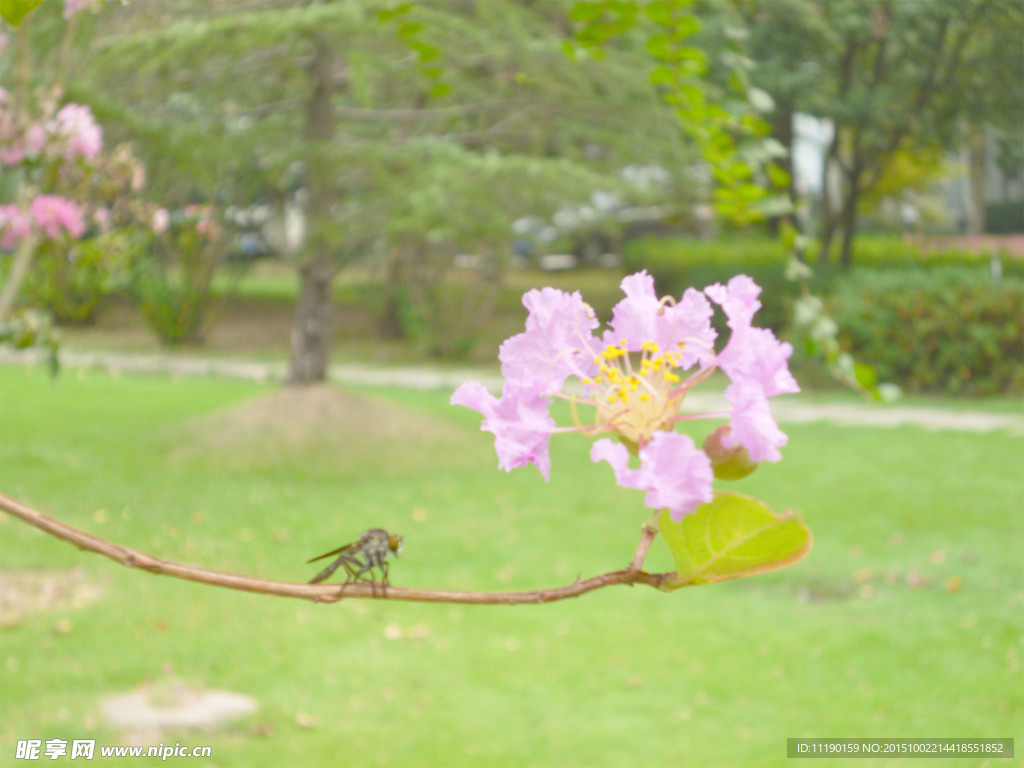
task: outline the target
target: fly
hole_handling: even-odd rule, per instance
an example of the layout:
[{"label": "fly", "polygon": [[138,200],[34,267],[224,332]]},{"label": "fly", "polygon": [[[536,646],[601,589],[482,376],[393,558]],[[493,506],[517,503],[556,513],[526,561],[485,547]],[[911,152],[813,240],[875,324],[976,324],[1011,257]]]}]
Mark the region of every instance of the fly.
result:
[{"label": "fly", "polygon": [[358,581],[368,573],[372,582],[374,568],[381,572],[381,583],[388,584],[388,566],[387,559],[392,553],[397,557],[402,547],[402,536],[390,534],[383,529],[375,528],[364,532],[360,539],[310,559],[309,563],[336,555],[334,562],[314,577],[309,583],[318,583],[327,579],[340,567],[344,567],[347,573],[346,584],[354,581]]}]

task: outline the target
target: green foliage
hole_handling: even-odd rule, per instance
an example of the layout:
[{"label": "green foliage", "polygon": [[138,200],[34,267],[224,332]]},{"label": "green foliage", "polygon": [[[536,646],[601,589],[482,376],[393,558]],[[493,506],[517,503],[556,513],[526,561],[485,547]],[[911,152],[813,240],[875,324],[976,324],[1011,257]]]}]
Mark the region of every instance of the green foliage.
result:
[{"label": "green foliage", "polygon": [[790,211],[789,198],[773,193],[775,188],[788,185],[789,175],[774,162],[786,153],[777,141],[767,138],[769,127],[761,115],[773,109],[772,99],[765,91],[752,87],[749,74],[753,63],[736,46],[739,36],[731,29],[724,51],[712,61],[702,49],[692,44],[701,27],[692,0],[656,0],[647,3],[624,0],[577,0],[569,15],[578,25],[573,39],[580,50],[600,57],[606,46],[616,40],[636,33],[649,60],[649,81],[674,113],[683,131],[700,149],[711,185],[706,191],[720,216],[743,224]]},{"label": "green foliage", "polygon": [[430,356],[453,360],[465,359],[478,345],[493,313],[497,285],[478,281],[467,284],[462,282],[420,281],[407,279],[388,287],[402,337],[421,347]]},{"label": "green foliage", "polygon": [[994,234],[1019,234],[1024,232],[1024,208],[1019,201],[1012,201],[1001,203],[992,203],[985,206],[985,218],[986,232]]},{"label": "green foliage", "polygon": [[123,227],[90,238],[69,242],[43,241],[37,248],[31,274],[24,287],[25,298],[31,303],[44,308],[60,323],[85,324],[93,323],[101,298],[121,279],[137,245],[130,231]]},{"label": "green foliage", "polygon": [[42,0],[0,0],[0,16],[9,23],[14,26],[18,26],[27,14],[41,4]]},{"label": "green foliage", "polygon": [[668,585],[669,589],[717,582],[762,573],[791,565],[805,556],[811,549],[811,532],[791,511],[778,516],[762,502],[741,494],[717,491],[713,501],[702,505],[693,513],[685,516],[677,523],[672,521],[667,509],[660,514],[659,529],[672,554],[676,567],[676,576]]},{"label": "green foliage", "polygon": [[34,309],[24,309],[0,325],[0,345],[8,345],[17,350],[28,349],[32,347],[42,347],[46,352],[49,371],[52,377],[56,377],[60,369],[58,354],[59,346],[59,335],[49,315]]},{"label": "green foliage", "polygon": [[220,239],[219,225],[213,220],[212,210],[208,207],[191,206],[171,216],[167,230],[154,236],[140,234],[148,243],[148,247],[140,250],[131,266],[131,289],[146,321],[164,344],[175,345],[200,342],[206,326],[214,276],[223,259],[223,245]]},{"label": "green foliage", "polygon": [[963,395],[1024,394],[1024,278],[1005,277],[996,283],[984,270],[960,268],[939,268],[927,270],[904,270],[896,271],[860,270],[838,281],[830,301],[842,337],[856,354],[872,361],[880,377],[894,381],[910,391]]},{"label": "green foliage", "polygon": [[[893,2],[854,0],[744,0],[734,3],[709,3],[704,6],[707,24],[735,25],[739,16],[750,35],[744,52],[754,60],[750,81],[771,94],[780,108],[772,118],[779,141],[792,141],[792,114],[800,112],[830,119],[836,129],[826,153],[831,161],[824,169],[831,182],[825,184],[820,231],[826,240],[855,233],[859,206],[925,181],[940,165],[924,156],[941,148],[959,148],[964,142],[964,125],[981,127],[998,135],[1013,135],[1018,145],[1024,110],[1024,90],[1006,85],[1024,79],[1024,57],[1005,55],[1005,51],[1018,49],[1024,29],[1024,8],[1018,0],[900,0]],[[842,252],[841,264],[848,266],[853,253]],[[727,47],[721,39],[711,50]],[[827,199],[836,190],[840,199]]]},{"label": "green foliage", "polygon": [[[555,158],[602,174],[638,161],[680,165],[694,153],[680,142],[672,117],[649,86],[636,86],[636,54],[616,49],[602,62],[572,62],[562,53],[559,5],[531,7],[518,2],[456,3],[336,3],[299,6],[289,2],[269,3],[258,13],[250,13],[249,4],[235,0],[210,8],[113,10],[78,85],[115,130],[138,140],[155,189],[173,191],[173,200],[183,200],[196,191],[241,205],[271,193],[291,193],[309,171],[294,173],[309,158],[306,119],[311,87],[306,68],[313,36],[326,36],[337,52],[337,70],[345,73],[331,100],[337,129],[330,153],[316,152],[317,163],[329,167],[336,182],[331,202],[341,218],[355,220],[368,215],[387,224],[392,207],[399,207],[409,189],[409,178],[397,180],[387,171],[388,153],[400,153],[416,140],[451,145],[453,152],[424,152],[409,169],[450,162],[458,150],[488,156],[490,164],[515,163],[520,157]],[[474,208],[500,211],[503,195],[518,195],[518,187],[503,187],[473,200]],[[341,252],[364,245],[361,231],[339,242]],[[508,216],[488,232],[492,242],[508,236]],[[549,173],[528,190],[559,183],[554,163]],[[253,78],[247,67],[253,61],[276,76]],[[537,203],[530,213],[552,213]],[[577,189],[570,201],[592,191]],[[499,217],[490,211],[485,220],[493,224]]]}]

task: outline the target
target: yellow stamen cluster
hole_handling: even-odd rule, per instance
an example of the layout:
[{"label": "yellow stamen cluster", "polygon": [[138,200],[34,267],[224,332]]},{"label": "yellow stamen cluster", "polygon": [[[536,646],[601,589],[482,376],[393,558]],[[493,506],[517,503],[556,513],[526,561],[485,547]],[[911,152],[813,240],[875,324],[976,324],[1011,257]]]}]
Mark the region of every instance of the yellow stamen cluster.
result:
[{"label": "yellow stamen cluster", "polygon": [[655,430],[670,429],[678,410],[682,395],[673,392],[682,379],[675,371],[680,365],[680,353],[685,344],[680,343],[678,349],[662,351],[657,343],[649,340],[642,345],[639,362],[635,368],[625,340],[607,345],[594,359],[599,374],[591,378],[583,378],[583,384],[591,387],[594,396],[591,402],[597,407],[598,424],[611,428],[632,443],[640,445],[648,441]]}]

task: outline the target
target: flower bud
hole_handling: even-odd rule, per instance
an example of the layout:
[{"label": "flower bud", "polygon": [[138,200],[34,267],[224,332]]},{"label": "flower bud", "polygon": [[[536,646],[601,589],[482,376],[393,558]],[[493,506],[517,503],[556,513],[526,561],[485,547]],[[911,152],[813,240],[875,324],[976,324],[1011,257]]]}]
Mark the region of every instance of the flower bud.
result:
[{"label": "flower bud", "polygon": [[731,426],[727,424],[720,427],[708,435],[703,445],[703,450],[710,459],[714,476],[722,480],[738,480],[750,475],[757,468],[758,463],[751,460],[746,449],[738,443],[729,447]]}]

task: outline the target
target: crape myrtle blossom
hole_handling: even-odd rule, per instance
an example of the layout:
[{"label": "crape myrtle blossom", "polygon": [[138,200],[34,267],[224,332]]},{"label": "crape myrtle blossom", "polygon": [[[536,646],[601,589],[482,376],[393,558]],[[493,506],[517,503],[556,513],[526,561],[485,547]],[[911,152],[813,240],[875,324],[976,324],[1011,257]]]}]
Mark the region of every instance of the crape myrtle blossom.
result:
[{"label": "crape myrtle blossom", "polygon": [[[613,308],[611,324],[599,336],[597,316],[577,292],[570,294],[551,288],[529,291],[522,300],[529,312],[524,332],[504,341],[498,353],[505,380],[501,397],[494,397],[480,382],[465,382],[453,395],[450,402],[480,411],[484,416],[482,429],[494,433],[500,467],[506,471],[532,462],[547,480],[550,472],[549,443],[552,434],[571,431],[603,437],[592,445],[591,460],[609,462],[619,486],[645,491],[645,506],[668,510],[675,521],[712,499],[713,459],[688,436],[674,432],[675,422],[700,418],[730,419],[706,445],[719,465],[723,452],[734,454],[752,467],[763,461],[779,461],[786,438],[770,415],[768,398],[800,390],[786,367],[793,348],[777,340],[770,330],[753,327],[760,288],[744,274],[701,291],[690,287],[679,300],[656,297],[653,278],[644,271],[625,278],[620,285],[626,297]],[[725,394],[731,408],[725,412],[700,414],[680,412],[688,390],[707,379],[719,367],[731,380]],[[712,301],[723,309],[731,331],[727,345],[716,354]],[[547,411],[553,398],[567,399],[572,405],[573,426],[557,426]],[[592,406],[595,415],[592,425],[580,422],[580,406]],[[562,390],[571,376],[579,380],[576,393]]]},{"label": "crape myrtle blossom", "polygon": [[49,129],[52,135],[66,137],[65,158],[69,160],[79,157],[90,159],[95,158],[102,149],[102,130],[97,124],[89,107],[69,102],[59,110]]},{"label": "crape myrtle blossom", "polygon": [[72,201],[56,195],[38,195],[31,201],[27,213],[14,204],[0,205],[0,247],[4,250],[13,250],[26,237],[36,231],[49,239],[59,239],[66,233],[74,238],[82,237],[86,229],[86,222],[83,210],[79,205]]},{"label": "crape myrtle blossom", "polygon": [[788,360],[792,353],[791,345],[778,341],[770,330],[751,326],[753,316],[761,306],[758,297],[761,289],[746,275],[735,276],[725,287],[718,284],[708,287],[705,292],[724,309],[731,332],[729,342],[718,356],[718,365],[732,381],[724,395],[733,407],[730,432],[724,439],[725,446],[737,443],[746,449],[752,462],[777,461],[782,457],[778,449],[786,443],[786,436],[779,430],[771,416],[767,399],[778,395],[799,392],[799,387],[788,369]]},{"label": "crape myrtle blossom", "polygon": [[0,87],[0,165],[16,166],[28,160],[46,162],[56,159],[64,163],[73,163],[79,159],[94,160],[102,150],[102,131],[88,106],[69,102],[59,109],[53,100],[46,101],[42,106],[44,114],[40,117],[32,117],[15,109],[9,93]]},{"label": "crape myrtle blossom", "polygon": [[33,229],[30,219],[17,205],[8,204],[0,206],[0,247],[4,250],[13,250],[23,238],[29,235]]},{"label": "crape myrtle blossom", "polygon": [[48,238],[57,239],[65,232],[75,238],[81,237],[86,228],[85,221],[81,207],[77,203],[56,195],[39,195],[34,198],[29,207],[29,211],[39,227]]}]

